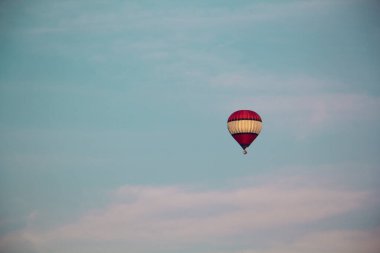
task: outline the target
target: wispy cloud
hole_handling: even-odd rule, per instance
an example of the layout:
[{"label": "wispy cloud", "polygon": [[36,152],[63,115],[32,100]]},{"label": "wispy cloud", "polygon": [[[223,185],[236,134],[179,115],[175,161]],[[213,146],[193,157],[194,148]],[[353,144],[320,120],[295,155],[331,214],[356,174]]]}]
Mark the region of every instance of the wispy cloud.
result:
[{"label": "wispy cloud", "polygon": [[231,100],[228,106],[236,108],[254,108],[267,118],[267,123],[274,126],[275,121],[286,116],[286,124],[281,126],[282,129],[286,128],[288,134],[295,134],[305,136],[317,131],[323,131],[340,126],[350,127],[359,125],[364,122],[369,122],[373,125],[379,125],[377,114],[380,108],[380,97],[365,94],[345,93],[328,93],[324,94],[307,95],[305,94],[293,95],[277,95],[257,96],[253,95],[248,97]]},{"label": "wispy cloud", "polygon": [[[293,230],[314,222],[330,218],[359,209],[369,203],[370,197],[367,192],[344,190],[333,187],[319,187],[296,183],[311,179],[303,178],[295,180],[232,188],[228,190],[197,190],[186,187],[176,186],[161,187],[135,186],[124,186],[114,192],[112,203],[102,210],[92,210],[75,222],[46,230],[41,230],[31,227],[2,238],[0,242],[0,248],[12,248],[18,241],[33,246],[41,252],[77,252],[79,246],[82,252],[95,252],[97,247],[103,248],[107,245],[113,245],[113,252],[122,252],[127,247],[135,252],[161,252],[160,249],[169,251],[184,250],[204,244],[226,246],[228,240],[232,239],[245,245],[249,242],[247,235],[254,240],[257,247],[251,252],[259,252],[261,234],[286,228]],[[295,246],[313,249],[317,249],[318,245],[312,244],[325,237],[312,236],[303,240]],[[38,217],[33,212],[31,222],[37,222]],[[275,247],[277,242],[271,241],[271,247]],[[366,245],[356,247],[366,249]],[[291,249],[295,245],[286,245]]]},{"label": "wispy cloud", "polygon": [[299,75],[295,74],[288,76],[278,73],[263,73],[254,69],[248,69],[242,65],[239,71],[231,71],[219,74],[210,78],[209,83],[212,87],[217,87],[221,89],[231,89],[229,90],[237,89],[262,95],[272,94],[291,95],[296,96],[310,93],[319,95],[330,91],[337,91],[342,90],[348,86],[349,84],[334,80],[330,80],[328,79],[324,80],[319,77],[318,78],[306,75]]},{"label": "wispy cloud", "polygon": [[[330,7],[335,4],[327,1],[292,1],[274,4],[268,3],[237,4],[235,8],[224,7],[220,5],[210,5],[207,7],[199,8],[197,4],[181,6],[176,4],[168,5],[154,5],[153,9],[149,4],[128,2],[128,3],[119,4],[116,9],[109,9],[102,1],[90,2],[96,6],[103,7],[100,12],[98,8],[90,8],[86,2],[81,3],[69,1],[61,2],[47,3],[48,7],[37,5],[29,8],[28,13],[33,15],[37,14],[47,19],[52,19],[56,22],[29,31],[34,34],[69,32],[80,31],[110,33],[108,32],[135,29],[146,29],[151,30],[158,27],[165,30],[198,29],[206,29],[225,26],[247,25],[281,19],[291,16],[303,16],[310,12],[314,13]],[[61,15],[67,11],[73,11],[72,16]],[[48,8],[52,11],[46,13],[40,13],[41,9],[45,9]],[[86,11],[77,12],[78,8]]]}]

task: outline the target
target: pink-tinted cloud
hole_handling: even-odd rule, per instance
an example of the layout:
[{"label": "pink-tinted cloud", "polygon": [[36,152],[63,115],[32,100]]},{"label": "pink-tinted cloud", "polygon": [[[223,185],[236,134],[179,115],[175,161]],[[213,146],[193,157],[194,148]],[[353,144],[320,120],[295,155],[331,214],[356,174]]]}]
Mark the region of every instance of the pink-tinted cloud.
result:
[{"label": "pink-tinted cloud", "polygon": [[134,252],[163,252],[157,249],[163,247],[167,250],[181,250],[195,245],[210,244],[224,245],[228,240],[239,244],[240,239],[248,234],[254,236],[266,231],[273,231],[286,227],[293,228],[336,216],[359,208],[370,201],[369,195],[365,192],[343,190],[332,187],[323,188],[296,183],[311,179],[303,178],[298,179],[267,184],[245,186],[226,190],[195,190],[177,186],[165,187],[125,186],[115,191],[112,204],[101,210],[94,210],[85,214],[77,221],[46,230],[36,230],[31,226],[12,235],[7,236],[1,239],[0,246],[15,245],[19,242],[32,246],[41,253],[50,252],[96,252],[96,248],[112,244],[114,248],[111,252],[122,252],[127,247]]}]

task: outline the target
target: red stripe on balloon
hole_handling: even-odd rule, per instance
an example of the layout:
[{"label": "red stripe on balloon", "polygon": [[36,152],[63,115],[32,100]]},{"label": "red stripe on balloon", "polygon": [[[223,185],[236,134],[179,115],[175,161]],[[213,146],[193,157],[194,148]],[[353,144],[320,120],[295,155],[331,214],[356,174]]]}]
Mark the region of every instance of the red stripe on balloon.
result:
[{"label": "red stripe on balloon", "polygon": [[240,110],[231,114],[227,122],[239,120],[254,120],[262,122],[262,120],[261,118],[256,112],[248,110]]}]

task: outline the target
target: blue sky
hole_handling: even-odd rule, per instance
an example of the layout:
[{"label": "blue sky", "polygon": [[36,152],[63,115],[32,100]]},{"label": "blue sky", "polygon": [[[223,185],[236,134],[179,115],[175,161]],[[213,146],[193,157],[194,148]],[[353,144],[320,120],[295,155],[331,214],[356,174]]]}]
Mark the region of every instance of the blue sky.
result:
[{"label": "blue sky", "polygon": [[[375,1],[344,0],[324,1],[73,1],[20,1],[0,2],[0,252],[35,253],[139,252],[256,253],[352,252],[379,253],[378,239],[380,232],[379,170],[380,85],[380,55],[379,4]],[[263,130],[245,157],[227,131],[226,119],[236,109],[252,109],[263,117]]]}]

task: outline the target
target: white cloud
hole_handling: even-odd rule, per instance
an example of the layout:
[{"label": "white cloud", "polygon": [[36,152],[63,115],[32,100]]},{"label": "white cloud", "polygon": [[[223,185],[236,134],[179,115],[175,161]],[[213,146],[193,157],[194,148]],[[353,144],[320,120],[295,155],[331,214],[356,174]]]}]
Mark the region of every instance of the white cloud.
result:
[{"label": "white cloud", "polygon": [[[26,242],[41,252],[79,252],[78,247],[84,252],[96,252],[96,248],[108,245],[119,245],[111,252],[122,252],[125,247],[135,252],[161,252],[158,248],[163,247],[167,250],[181,250],[205,244],[225,246],[228,240],[238,244],[247,235],[259,238],[261,233],[287,228],[292,229],[335,216],[357,209],[369,202],[369,195],[365,192],[343,190],[330,187],[323,188],[296,183],[311,179],[301,178],[296,182],[292,180],[258,185],[239,187],[227,190],[196,190],[178,186],[166,187],[126,186],[119,189],[114,193],[113,202],[102,210],[94,210],[86,214],[79,220],[70,224],[66,224],[46,230],[35,229],[31,226],[19,232],[2,238],[0,242],[0,248],[20,242]],[[34,223],[37,217],[32,214]]]},{"label": "white cloud", "polygon": [[[284,131],[285,128],[288,135],[306,136],[319,131],[332,128],[337,129],[340,127],[351,129],[352,126],[358,127],[365,122],[371,122],[378,125],[378,112],[380,108],[380,98],[377,96],[373,96],[365,94],[359,94],[351,93],[345,94],[343,93],[320,94],[308,95],[303,94],[295,95],[261,95],[249,97],[245,96],[235,100],[231,100],[228,105],[232,110],[242,108],[251,108],[261,114],[266,125],[274,127],[279,126]],[[278,126],[278,122],[282,122],[282,124]]]}]

